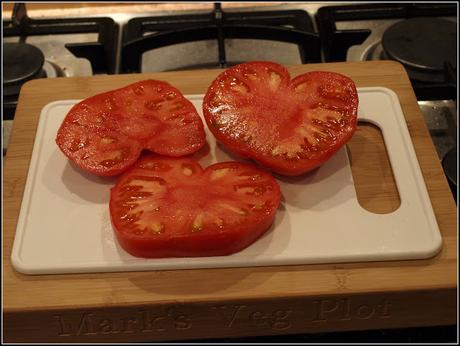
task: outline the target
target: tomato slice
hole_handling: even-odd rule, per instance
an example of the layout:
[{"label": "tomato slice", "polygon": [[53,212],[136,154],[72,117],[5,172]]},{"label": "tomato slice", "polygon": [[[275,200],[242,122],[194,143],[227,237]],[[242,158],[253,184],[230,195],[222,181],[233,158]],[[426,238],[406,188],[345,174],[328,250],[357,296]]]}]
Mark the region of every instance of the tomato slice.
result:
[{"label": "tomato slice", "polygon": [[208,89],[203,102],[203,111],[208,127],[217,139],[230,149],[243,156],[251,158],[266,166],[275,172],[285,175],[298,175],[308,172],[324,163],[348,141],[356,130],[357,121],[358,96],[354,82],[349,78],[340,74],[329,72],[311,72],[303,74],[291,80],[288,71],[281,65],[269,62],[248,62],[229,68],[218,76]]},{"label": "tomato slice", "polygon": [[200,149],[205,143],[205,136],[203,124],[192,103],[183,96],[180,91],[163,81],[145,80],[127,86],[123,88],[96,95],[81,101],[72,108],[66,116],[57,134],[56,142],[65,155],[80,167],[97,175],[106,176],[118,175],[134,163],[144,149],[163,155],[175,157],[190,154]]},{"label": "tomato slice", "polygon": [[189,158],[168,158],[154,155],[143,157],[121,176],[116,185],[111,190],[110,213],[116,236],[120,245],[129,253],[138,257],[189,257],[226,255],[239,251],[248,246],[265,233],[273,222],[280,200],[280,190],[275,178],[250,164],[235,162],[226,162],[214,164],[204,169],[195,161]]}]

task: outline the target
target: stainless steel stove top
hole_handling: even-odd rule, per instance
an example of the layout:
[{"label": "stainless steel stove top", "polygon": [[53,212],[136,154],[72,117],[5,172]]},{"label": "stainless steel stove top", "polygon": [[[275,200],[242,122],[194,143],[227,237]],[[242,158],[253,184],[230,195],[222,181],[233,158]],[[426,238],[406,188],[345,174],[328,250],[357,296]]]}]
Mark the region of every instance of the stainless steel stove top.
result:
[{"label": "stainless steel stove top", "polygon": [[[82,34],[60,34],[37,36],[28,36],[23,42],[36,46],[43,52],[45,59],[44,69],[48,78],[59,77],[89,76],[93,75],[91,64],[87,59],[75,57],[64,45],[70,43],[88,42],[97,41],[97,34],[89,33],[84,33]],[[22,42],[19,37],[5,37],[3,41],[6,42]]]},{"label": "stainless steel stove top", "polygon": [[456,130],[458,126],[457,105],[455,101],[451,100],[433,100],[429,101],[418,101],[419,106],[423,115],[440,160],[442,160],[449,150],[457,146],[457,139]]},{"label": "stainless steel stove top", "polygon": [[[143,54],[141,72],[150,72],[171,71],[185,69],[219,68],[218,59],[218,46],[215,40],[197,41],[196,42],[184,43],[149,51]],[[302,64],[297,45],[289,43],[260,40],[242,39],[226,39],[226,55],[229,65],[234,65],[244,61],[256,60],[277,61],[285,65]]]},{"label": "stainless steel stove top", "polygon": [[[97,40],[97,35],[92,33],[82,34],[31,36],[27,38],[26,42],[34,45],[41,49],[45,56],[45,64],[44,69],[50,77],[90,76],[94,73],[88,60],[76,57],[65,48],[65,43],[80,42],[91,42]],[[185,65],[189,68],[217,67],[217,45],[215,41],[200,41],[193,43],[185,43],[157,49],[143,53],[141,68],[141,72],[175,70],[181,69]],[[298,48],[295,44],[284,43],[271,41],[236,40],[226,39],[227,58],[230,63],[236,63],[249,60],[276,60],[287,65],[301,63]],[[452,136],[452,124],[457,125],[457,104],[452,100],[440,100],[436,101],[419,101],[420,107],[435,144],[440,160],[449,148],[456,145],[456,136]],[[372,29],[372,34],[360,45],[351,47],[348,52],[347,61],[378,59],[381,55],[381,48],[380,39],[385,29],[399,20],[388,19],[382,20],[351,21],[338,23],[337,30],[345,30],[363,28]],[[335,3],[291,3],[282,5],[259,7],[229,9],[234,12],[255,10],[259,11],[299,9],[305,10],[313,18],[318,9],[323,6],[331,6]],[[130,18],[150,15],[150,13],[134,13],[112,14],[108,13],[103,15],[112,18],[119,24],[120,33]],[[9,139],[12,121],[3,121],[2,126],[4,143],[3,154],[5,154]],[[3,42],[18,42],[20,37],[6,37]],[[151,14],[156,16],[171,15],[171,12],[159,12]],[[119,69],[120,51],[118,48],[117,67]],[[447,17],[447,19],[456,21],[456,18]],[[318,30],[314,21],[314,30]],[[201,12],[208,13],[208,9]],[[201,11],[191,11],[196,13]],[[192,13],[188,11],[183,13]]]}]

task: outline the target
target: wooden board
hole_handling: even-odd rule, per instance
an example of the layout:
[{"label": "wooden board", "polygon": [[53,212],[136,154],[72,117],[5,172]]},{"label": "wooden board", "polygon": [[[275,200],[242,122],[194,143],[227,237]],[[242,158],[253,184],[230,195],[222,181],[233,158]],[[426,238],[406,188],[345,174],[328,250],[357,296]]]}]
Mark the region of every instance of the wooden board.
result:
[{"label": "wooden board", "polygon": [[[329,70],[349,75],[359,87],[385,86],[398,94],[443,238],[443,248],[437,256],[428,260],[327,265],[310,265],[174,271],[36,276],[21,275],[13,270],[9,259],[39,115],[43,106],[51,101],[63,99],[79,99],[147,78],[167,80],[186,94],[203,93],[220,70],[212,70],[37,80],[26,84],[21,92],[4,168],[3,276],[4,282],[4,341],[68,342],[153,341],[257,335],[452,324],[456,323],[456,282],[457,262],[456,207],[406,73],[403,67],[396,62],[374,62],[315,64],[288,67],[292,76],[312,70]],[[380,133],[371,125],[361,127],[348,145],[359,201],[365,208],[378,212],[387,212],[397,208],[399,200]]]}]

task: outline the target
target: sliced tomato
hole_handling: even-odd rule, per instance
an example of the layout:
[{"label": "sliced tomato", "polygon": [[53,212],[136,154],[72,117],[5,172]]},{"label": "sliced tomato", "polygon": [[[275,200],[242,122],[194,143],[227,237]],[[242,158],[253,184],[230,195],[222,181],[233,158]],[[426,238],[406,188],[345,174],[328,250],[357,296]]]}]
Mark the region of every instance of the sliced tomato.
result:
[{"label": "sliced tomato", "polygon": [[205,136],[203,124],[192,103],[185,98],[178,90],[165,82],[153,80],[145,80],[127,86],[123,88],[96,95],[81,101],[73,107],[66,116],[58,132],[56,139],[57,144],[67,157],[76,163],[80,167],[100,176],[110,176],[120,174],[135,162],[144,148],[159,154],[175,157],[190,154],[200,149],[205,143]]},{"label": "sliced tomato", "polygon": [[203,111],[208,127],[217,139],[230,149],[243,156],[254,159],[275,172],[285,175],[298,175],[310,171],[324,163],[348,141],[356,130],[357,121],[358,96],[354,82],[349,78],[340,74],[329,72],[309,72],[296,77],[292,81],[287,70],[279,64],[268,62],[249,62],[227,69],[216,78],[208,89],[203,102]]},{"label": "sliced tomato", "polygon": [[111,188],[110,213],[112,222],[118,242],[130,254],[140,257],[190,257],[227,255],[241,250],[252,243],[265,233],[273,222],[280,200],[280,189],[275,179],[269,174],[260,170],[251,164],[232,162],[217,163],[204,169],[195,161],[189,158],[167,158],[156,155],[149,155],[142,158],[120,177],[115,187]]}]

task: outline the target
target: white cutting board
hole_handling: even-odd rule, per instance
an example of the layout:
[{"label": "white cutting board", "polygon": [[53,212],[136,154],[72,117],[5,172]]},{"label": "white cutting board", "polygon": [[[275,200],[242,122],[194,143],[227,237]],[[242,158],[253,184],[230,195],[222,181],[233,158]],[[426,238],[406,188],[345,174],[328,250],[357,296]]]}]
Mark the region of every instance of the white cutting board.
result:
[{"label": "white cutting board", "polygon": [[[345,146],[317,171],[299,179],[278,179],[283,196],[274,224],[266,234],[243,251],[227,256],[191,258],[145,259],[131,256],[118,245],[111,226],[108,207],[109,191],[115,182],[115,178],[100,178],[75,168],[58,148],[54,140],[58,129],[67,112],[79,100],[64,100],[51,103],[42,108],[17,227],[11,259],[15,269],[25,274],[44,274],[229,267],[368,261],[418,259],[434,256],[441,249],[441,236],[397,96],[389,88],[359,88],[359,119],[368,121],[380,127],[382,131],[402,203],[397,210],[388,214],[374,214],[362,208],[358,202]],[[207,129],[207,139],[210,149],[209,154],[199,160],[203,166],[232,159],[215,140]],[[202,95],[188,95],[194,104],[201,115]]]}]

